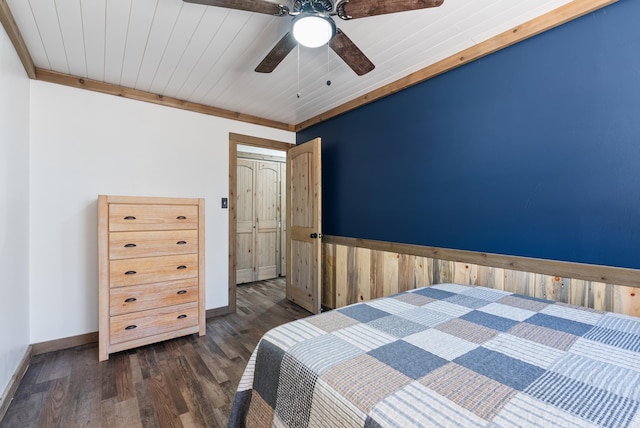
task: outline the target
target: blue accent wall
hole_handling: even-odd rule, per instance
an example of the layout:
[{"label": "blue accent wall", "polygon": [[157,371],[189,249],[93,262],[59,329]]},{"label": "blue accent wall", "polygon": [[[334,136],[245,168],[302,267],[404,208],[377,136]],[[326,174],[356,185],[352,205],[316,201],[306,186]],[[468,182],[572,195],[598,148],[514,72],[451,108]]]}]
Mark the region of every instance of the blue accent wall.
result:
[{"label": "blue accent wall", "polygon": [[400,92],[297,133],[298,144],[319,136],[323,145],[323,234],[623,267],[640,268],[640,23],[640,0],[622,0],[617,3],[501,51]]}]

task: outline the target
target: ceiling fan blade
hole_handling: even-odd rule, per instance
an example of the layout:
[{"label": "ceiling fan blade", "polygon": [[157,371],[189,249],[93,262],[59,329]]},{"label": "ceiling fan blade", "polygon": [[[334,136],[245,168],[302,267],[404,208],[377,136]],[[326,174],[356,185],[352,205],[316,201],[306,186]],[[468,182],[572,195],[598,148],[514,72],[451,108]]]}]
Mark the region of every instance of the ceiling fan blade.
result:
[{"label": "ceiling fan blade", "polygon": [[183,0],[184,2],[226,8],[234,9],[279,16],[286,13],[280,5],[264,0]]},{"label": "ceiling fan blade", "polygon": [[255,71],[262,73],[270,73],[277,67],[297,44],[297,42],[290,31],[273,47],[273,48],[256,68]]},{"label": "ceiling fan blade", "polygon": [[355,44],[341,30],[337,29],[334,38],[330,40],[329,45],[359,77],[373,70],[376,67]]},{"label": "ceiling fan blade", "polygon": [[344,19],[352,19],[379,15],[414,10],[428,8],[437,7],[443,4],[444,0],[384,0],[380,1],[360,0],[347,0],[337,5],[340,11],[338,15]]}]

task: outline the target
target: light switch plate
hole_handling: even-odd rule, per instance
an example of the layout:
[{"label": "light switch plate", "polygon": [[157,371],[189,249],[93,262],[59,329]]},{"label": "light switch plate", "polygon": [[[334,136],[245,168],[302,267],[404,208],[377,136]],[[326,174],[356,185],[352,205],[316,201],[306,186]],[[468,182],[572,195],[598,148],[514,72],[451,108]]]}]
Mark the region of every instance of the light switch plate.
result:
[{"label": "light switch plate", "polygon": [[228,208],[228,198],[222,198],[221,203],[221,208],[225,209]]}]

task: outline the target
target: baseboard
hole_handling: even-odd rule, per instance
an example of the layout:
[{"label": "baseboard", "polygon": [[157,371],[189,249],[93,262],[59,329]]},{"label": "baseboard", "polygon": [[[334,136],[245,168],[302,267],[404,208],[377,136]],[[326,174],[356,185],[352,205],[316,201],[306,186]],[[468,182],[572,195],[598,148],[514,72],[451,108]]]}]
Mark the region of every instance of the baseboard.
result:
[{"label": "baseboard", "polygon": [[37,355],[49,352],[57,351],[74,347],[98,342],[98,332],[91,332],[75,336],[52,340],[33,344],[33,355]]},{"label": "baseboard", "polygon": [[9,382],[5,390],[0,398],[0,421],[2,421],[16,392],[21,381],[29,366],[33,353],[33,346],[29,345],[25,353]]},{"label": "baseboard", "polygon": [[216,316],[226,315],[230,313],[229,308],[229,306],[225,306],[223,307],[211,309],[206,310],[206,319],[208,320],[211,318],[218,317]]}]

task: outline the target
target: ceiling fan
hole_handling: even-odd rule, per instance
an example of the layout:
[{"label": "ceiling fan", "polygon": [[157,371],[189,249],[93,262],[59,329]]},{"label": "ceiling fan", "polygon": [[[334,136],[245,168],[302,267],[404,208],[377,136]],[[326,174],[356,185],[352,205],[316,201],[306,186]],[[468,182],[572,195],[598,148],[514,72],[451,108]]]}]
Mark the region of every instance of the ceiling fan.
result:
[{"label": "ceiling fan", "polygon": [[293,0],[292,8],[265,0],[182,0],[186,2],[280,16],[293,16],[291,30],[277,43],[257,67],[255,72],[266,73],[272,72],[297,44],[313,48],[327,44],[359,77],[373,70],[375,66],[355,44],[336,26],[332,16],[337,16],[345,20],[441,6],[444,0],[337,0],[335,6],[332,0]]}]

